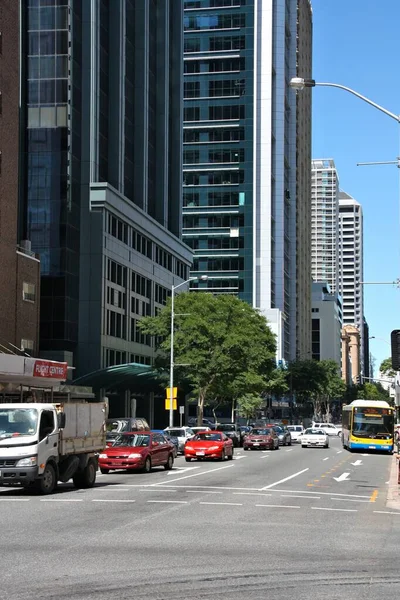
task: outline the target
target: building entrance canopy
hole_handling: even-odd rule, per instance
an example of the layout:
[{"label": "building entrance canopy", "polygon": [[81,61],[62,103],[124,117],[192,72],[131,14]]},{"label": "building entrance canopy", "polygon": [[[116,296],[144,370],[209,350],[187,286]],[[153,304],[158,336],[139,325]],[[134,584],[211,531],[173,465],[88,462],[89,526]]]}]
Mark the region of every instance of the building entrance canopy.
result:
[{"label": "building entrance canopy", "polygon": [[103,389],[111,391],[121,389],[134,389],[138,392],[160,392],[164,383],[161,375],[159,371],[150,366],[136,363],[127,363],[113,366],[90,373],[79,378],[74,381],[72,385],[83,386],[89,386],[96,389]]}]

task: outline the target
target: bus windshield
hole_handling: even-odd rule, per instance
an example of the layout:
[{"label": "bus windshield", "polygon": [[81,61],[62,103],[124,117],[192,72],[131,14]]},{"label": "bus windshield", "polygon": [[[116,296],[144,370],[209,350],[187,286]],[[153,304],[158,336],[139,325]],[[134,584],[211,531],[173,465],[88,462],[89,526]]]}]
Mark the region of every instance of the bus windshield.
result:
[{"label": "bus windshield", "polygon": [[354,408],[353,428],[352,431],[353,435],[368,438],[386,438],[393,435],[394,423],[394,419],[393,415],[389,409],[369,407],[367,408]]}]

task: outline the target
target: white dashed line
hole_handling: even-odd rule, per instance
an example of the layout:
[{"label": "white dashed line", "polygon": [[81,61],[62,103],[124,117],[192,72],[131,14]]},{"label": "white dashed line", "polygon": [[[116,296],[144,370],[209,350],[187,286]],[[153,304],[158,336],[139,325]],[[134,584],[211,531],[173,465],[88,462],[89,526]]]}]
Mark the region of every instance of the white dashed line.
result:
[{"label": "white dashed line", "polygon": [[359,499],[341,498],[335,498],[333,497],[329,499],[339,501],[356,502],[368,503],[371,501],[369,500]]},{"label": "white dashed line", "polygon": [[292,449],[287,449],[286,452],[290,452],[294,450],[291,448]]},{"label": "white dashed line", "polygon": [[44,502],[83,502],[83,499],[69,498],[49,498],[47,499],[42,499],[39,501]]},{"label": "white dashed line", "polygon": [[131,500],[113,499],[93,499],[92,502],[112,503],[134,503],[135,501],[136,500]]},{"label": "white dashed line", "polygon": [[228,465],[226,466],[220,467],[206,471],[204,471],[197,473],[180,477],[176,479],[168,480],[165,482],[155,483],[157,484],[152,484],[153,487],[164,485],[166,483],[169,485],[174,482],[178,482],[185,479],[199,476],[200,475],[207,475],[211,473],[225,469],[228,469],[233,467],[235,465]]},{"label": "white dashed line", "polygon": [[185,504],[189,503],[187,501],[169,500],[148,500],[147,503],[161,503],[180,504]]},{"label": "white dashed line", "polygon": [[199,490],[186,490],[187,493],[197,493],[204,494],[222,494],[222,492],[221,491],[217,491]]},{"label": "white dashed line", "polygon": [[306,468],[296,473],[278,481],[272,484],[270,484],[260,489],[260,491],[263,491],[269,489],[278,485],[294,478],[309,470],[309,468]]},{"label": "white dashed line", "polygon": [[247,495],[254,496],[271,497],[272,495],[273,494],[268,494],[252,492],[233,492],[233,495]]},{"label": "white dashed line", "polygon": [[313,499],[320,499],[320,496],[315,496],[297,495],[281,495],[282,498],[296,498]]},{"label": "white dashed line", "polygon": [[384,511],[373,511],[374,513],[381,514],[389,514],[396,515],[400,516],[400,512]]},{"label": "white dashed line", "polygon": [[339,450],[341,451],[338,451],[335,453],[339,454],[343,452],[343,450]]},{"label": "white dashed line", "polygon": [[198,504],[204,505],[223,506],[243,506],[243,504],[242,503],[216,502],[201,502]]},{"label": "white dashed line", "polygon": [[175,489],[159,488],[155,489],[151,489],[145,488],[147,489],[141,489],[138,491],[142,492],[146,492],[159,493],[160,491],[165,493],[166,492],[175,493],[178,491]]},{"label": "white dashed line", "polygon": [[1,497],[0,502],[29,502],[30,500],[28,497],[27,499],[23,498],[19,499],[19,498],[14,499],[12,498],[2,498]]},{"label": "white dashed line", "polygon": [[356,509],[341,509],[335,508],[317,507],[311,507],[311,509],[316,510],[332,511],[347,512],[358,512],[358,510]]},{"label": "white dashed line", "polygon": [[329,457],[327,457],[322,460],[325,461],[329,459]]},{"label": "white dashed line", "polygon": [[302,508],[300,506],[292,505],[270,505],[256,504],[256,507],[260,507],[277,508],[285,508],[294,509],[298,509]]}]

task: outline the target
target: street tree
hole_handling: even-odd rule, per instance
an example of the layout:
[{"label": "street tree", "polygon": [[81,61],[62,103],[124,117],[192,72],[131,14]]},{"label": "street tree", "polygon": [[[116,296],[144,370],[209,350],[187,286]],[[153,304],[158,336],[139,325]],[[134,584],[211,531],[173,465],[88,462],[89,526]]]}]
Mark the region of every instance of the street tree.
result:
[{"label": "street tree", "polygon": [[[255,393],[268,378],[274,367],[276,346],[275,338],[265,318],[261,313],[233,295],[215,295],[199,292],[177,294],[175,302],[174,354],[176,367],[174,371],[174,379],[178,385],[185,381],[189,384],[193,392],[197,397],[197,422],[201,425],[206,402],[220,401],[222,397],[235,394],[241,397],[247,384],[246,393]],[[170,352],[171,304],[170,300],[157,316],[144,318],[138,323],[142,332],[154,337],[158,356],[157,365],[167,368],[169,360]]]},{"label": "street tree", "polygon": [[264,403],[264,399],[260,395],[256,394],[246,394],[238,399],[238,409],[239,415],[245,418],[248,424],[256,415],[257,411],[261,409]]},{"label": "street tree", "polygon": [[397,375],[395,371],[392,367],[392,360],[390,357],[383,360],[380,365],[380,371],[385,377],[389,378],[393,378]]}]

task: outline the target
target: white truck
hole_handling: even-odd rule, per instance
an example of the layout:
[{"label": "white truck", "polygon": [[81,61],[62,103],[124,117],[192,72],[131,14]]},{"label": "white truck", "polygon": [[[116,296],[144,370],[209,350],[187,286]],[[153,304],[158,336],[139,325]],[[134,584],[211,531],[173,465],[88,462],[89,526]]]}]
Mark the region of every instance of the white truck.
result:
[{"label": "white truck", "polygon": [[97,454],[106,447],[106,421],[108,414],[107,403],[66,402],[61,404],[43,403],[10,403],[0,404],[0,486],[21,484],[24,488],[33,488],[43,494],[51,494],[56,487],[58,481],[65,482],[72,478],[74,485],[78,488],[90,488],[95,484],[97,468]]}]

